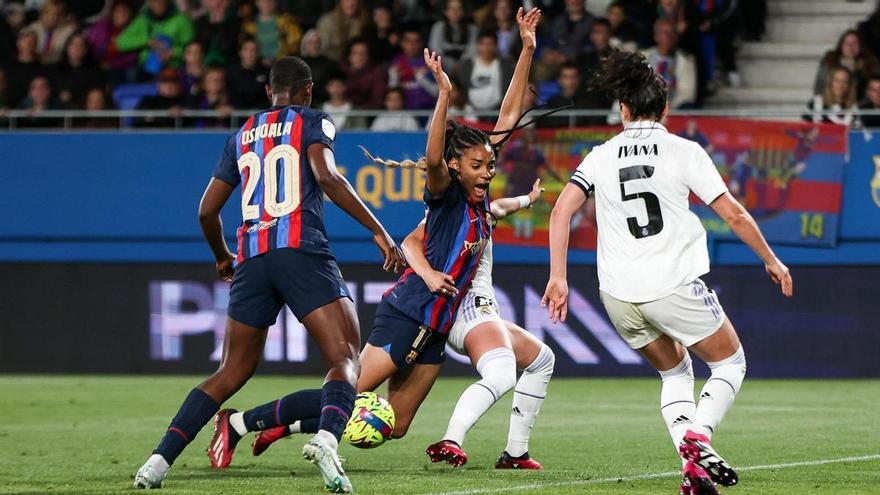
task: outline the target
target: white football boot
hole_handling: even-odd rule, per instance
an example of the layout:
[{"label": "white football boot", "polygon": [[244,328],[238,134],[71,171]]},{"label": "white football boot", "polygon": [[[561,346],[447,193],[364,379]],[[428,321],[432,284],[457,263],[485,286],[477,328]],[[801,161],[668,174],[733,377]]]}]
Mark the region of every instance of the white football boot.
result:
[{"label": "white football boot", "polygon": [[303,457],[310,462],[316,465],[322,476],[325,487],[328,491],[335,493],[353,493],[353,486],[343,470],[341,462],[337,454],[336,450],[322,440],[319,435],[315,435],[303,448]]},{"label": "white football boot", "polygon": [[146,489],[157,489],[161,487],[161,484],[170,468],[170,466],[162,456],[158,454],[153,454],[137,472],[135,478],[133,485],[135,488]]}]

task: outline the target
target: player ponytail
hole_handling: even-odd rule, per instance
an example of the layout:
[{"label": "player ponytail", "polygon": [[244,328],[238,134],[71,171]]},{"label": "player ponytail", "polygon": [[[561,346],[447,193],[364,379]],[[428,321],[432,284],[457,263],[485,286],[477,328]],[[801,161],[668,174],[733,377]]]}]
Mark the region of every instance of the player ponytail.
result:
[{"label": "player ponytail", "polygon": [[[448,163],[454,158],[460,158],[467,149],[474,146],[489,145],[497,158],[502,148],[516,131],[532,125],[537,122],[556,113],[571,107],[573,105],[568,105],[548,110],[525,123],[522,123],[526,116],[532,112],[544,107],[544,105],[539,105],[530,108],[524,112],[510,129],[494,131],[485,131],[464,125],[454,120],[448,120],[444,140],[444,160]],[[425,157],[421,157],[417,160],[405,159],[401,161],[390,160],[372,155],[365,147],[359,146],[369,162],[392,168],[414,168],[427,171],[427,161]],[[504,136],[493,144],[491,136]]]},{"label": "player ponytail", "polygon": [[664,79],[658,74],[654,70],[641,53],[613,50],[609,56],[604,59],[601,67],[594,75],[590,83],[590,89],[596,91],[607,94],[611,99],[619,101],[627,106],[630,110],[632,119],[645,118],[661,119],[667,103],[667,85]]}]

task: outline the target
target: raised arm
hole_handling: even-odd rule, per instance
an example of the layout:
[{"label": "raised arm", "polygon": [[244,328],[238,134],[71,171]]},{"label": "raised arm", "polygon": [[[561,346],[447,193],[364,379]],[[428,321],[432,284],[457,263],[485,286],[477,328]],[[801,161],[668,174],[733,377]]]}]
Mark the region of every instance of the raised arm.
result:
[{"label": "raised arm", "polygon": [[[523,45],[510,83],[501,105],[498,118],[494,130],[498,131],[512,128],[521,116],[524,96],[527,89],[532,59],[536,46],[536,28],[541,16],[540,10],[534,8],[527,13],[520,6],[516,17]],[[503,134],[489,137],[494,144],[503,139]]]},{"label": "raised arm", "polygon": [[526,195],[515,197],[500,198],[491,202],[490,207],[490,211],[495,218],[499,220],[513,214],[521,209],[530,207],[537,202],[544,190],[540,185],[540,179],[537,179],[534,184],[532,190]]},{"label": "raised arm", "polygon": [[570,182],[565,187],[559,197],[551,213],[549,227],[550,267],[550,277],[542,301],[542,307],[549,305],[549,315],[552,322],[565,321],[567,314],[568,287],[567,282],[567,255],[571,220],[576,211],[581,208],[587,198],[584,190]]},{"label": "raised arm", "polygon": [[430,265],[424,253],[425,224],[423,222],[411,232],[405,239],[402,244],[403,249],[406,259],[410,266],[420,278],[422,278],[429,290],[434,293],[439,292],[446,295],[456,295],[457,291],[453,277],[445,273],[433,269]]},{"label": "raised arm", "polygon": [[712,201],[709,205],[731,228],[736,235],[756,253],[765,265],[765,269],[773,282],[781,286],[782,293],[787,297],[791,297],[793,293],[793,282],[789,270],[776,256],[766,241],[753,217],[747,211],[728,191]]},{"label": "raised arm", "polygon": [[385,259],[383,270],[398,272],[404,264],[403,258],[394,241],[381,224],[357,194],[345,177],[339,173],[336,167],[333,151],[323,143],[315,143],[308,147],[307,152],[312,170],[323,192],[338,206],[371,232],[375,243]]},{"label": "raised arm", "polygon": [[423,51],[426,64],[433,74],[439,89],[437,100],[428,133],[426,149],[427,176],[426,182],[429,193],[434,198],[441,197],[449,186],[451,178],[444,157],[446,123],[449,98],[452,87],[450,80],[443,70],[441,63],[441,57],[434,52],[430,53],[427,48]]}]

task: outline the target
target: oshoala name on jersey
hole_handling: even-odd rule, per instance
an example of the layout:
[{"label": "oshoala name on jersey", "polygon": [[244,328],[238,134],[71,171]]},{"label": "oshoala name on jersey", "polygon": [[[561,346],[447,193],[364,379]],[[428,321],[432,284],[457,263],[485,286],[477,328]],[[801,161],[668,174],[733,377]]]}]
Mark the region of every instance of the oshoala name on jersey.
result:
[{"label": "oshoala name on jersey", "polygon": [[278,137],[284,135],[289,135],[292,130],[293,122],[287,122],[285,123],[279,123],[263,124],[255,128],[242,132],[241,137],[241,145],[244,146],[253,142],[257,139]]},{"label": "oshoala name on jersey", "polygon": [[618,158],[623,158],[632,156],[649,155],[658,155],[658,147],[657,143],[652,145],[640,145],[620,146],[618,150]]}]

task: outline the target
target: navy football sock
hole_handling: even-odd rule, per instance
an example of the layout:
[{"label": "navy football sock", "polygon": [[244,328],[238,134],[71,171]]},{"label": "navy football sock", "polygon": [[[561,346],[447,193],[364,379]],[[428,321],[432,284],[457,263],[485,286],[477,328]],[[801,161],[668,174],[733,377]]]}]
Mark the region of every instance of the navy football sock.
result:
[{"label": "navy football sock", "polygon": [[300,420],[300,433],[307,434],[312,434],[317,433],[319,429],[320,417],[316,416],[316,417],[309,418]]},{"label": "navy football sock", "polygon": [[355,390],[349,383],[342,381],[329,381],[322,387],[319,430],[324,430],[333,434],[339,441],[353,410],[355,397]]},{"label": "navy football sock", "polygon": [[173,463],[183,450],[195,437],[201,429],[218,411],[219,405],[213,398],[198,388],[194,388],[187,396],[157,447],[153,453],[161,455],[169,465]]},{"label": "navy football sock", "polygon": [[255,407],[243,413],[244,424],[248,431],[259,431],[278,426],[291,424],[298,420],[302,420],[306,418],[317,418],[321,412],[321,397],[322,393],[320,389],[310,389],[292,393],[278,400]]}]

